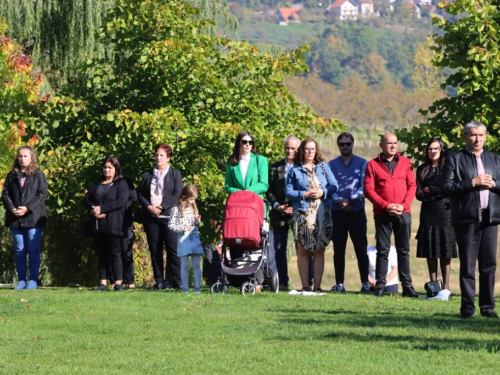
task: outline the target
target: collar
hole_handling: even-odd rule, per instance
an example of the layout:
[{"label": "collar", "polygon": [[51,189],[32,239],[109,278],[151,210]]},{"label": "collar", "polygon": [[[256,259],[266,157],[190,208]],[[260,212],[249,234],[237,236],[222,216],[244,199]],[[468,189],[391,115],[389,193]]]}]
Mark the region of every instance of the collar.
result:
[{"label": "collar", "polygon": [[[473,150],[468,149],[465,145],[464,148],[465,152],[466,152],[470,155],[477,156],[471,151]],[[483,156],[482,155],[484,152],[485,151],[484,148],[481,151],[481,152],[479,156]]]},{"label": "collar", "polygon": [[240,159],[240,161],[243,160],[247,161],[248,163],[251,159],[251,153],[249,154],[248,155],[243,157],[243,155]]},{"label": "collar", "polygon": [[[383,153],[378,154],[380,155],[380,159],[383,163],[388,162],[389,162]],[[396,163],[399,159],[399,153],[396,153],[394,156],[393,160],[391,161],[393,162],[395,161]]]}]

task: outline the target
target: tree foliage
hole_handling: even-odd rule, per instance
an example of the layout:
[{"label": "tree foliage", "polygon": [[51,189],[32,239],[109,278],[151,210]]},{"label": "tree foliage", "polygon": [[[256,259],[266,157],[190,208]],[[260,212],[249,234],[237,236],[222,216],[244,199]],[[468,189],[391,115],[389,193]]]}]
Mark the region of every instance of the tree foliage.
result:
[{"label": "tree foliage", "polygon": [[433,22],[441,29],[442,35],[434,34],[434,45],[430,48],[438,55],[432,60],[435,66],[442,69],[449,68],[452,72],[441,86],[443,90],[448,86],[457,89],[457,94],[437,100],[421,113],[431,116],[427,122],[415,127],[408,133],[404,128],[399,134],[409,145],[408,153],[416,158],[422,158],[426,143],[429,138],[439,136],[446,142],[453,144],[452,151],[464,146],[460,136],[463,125],[472,120],[480,121],[487,125],[489,133],[487,144],[488,148],[496,152],[500,151],[498,107],[500,94],[500,85],[499,74],[500,68],[499,35],[500,25],[500,1],[494,0],[475,1],[469,0],[459,0],[447,4],[442,1],[439,6],[445,9],[448,14],[455,17],[453,22],[444,18],[434,17]]},{"label": "tree foliage", "polygon": [[[42,161],[49,170],[50,195],[48,205],[57,211],[56,226],[46,232],[56,247],[70,246],[78,256],[77,262],[86,263],[91,255],[78,236],[68,237],[77,231],[83,217],[81,202],[85,191],[98,176],[102,159],[110,155],[117,156],[122,162],[126,175],[138,182],[142,172],[153,167],[152,153],[155,143],[166,142],[173,146],[172,166],[181,170],[185,183],[194,183],[200,191],[199,206],[204,223],[220,219],[226,195],[223,186],[225,165],[237,133],[244,129],[252,131],[263,154],[274,160],[282,157],[282,141],[288,134],[295,134],[302,137],[311,132],[324,132],[341,126],[336,120],[319,118],[311,109],[301,104],[282,83],[285,76],[307,72],[303,48],[276,56],[265,55],[253,45],[199,32],[215,24],[210,20],[200,19],[198,9],[182,1],[168,0],[118,0],[104,20],[99,42],[109,46],[112,59],[98,58],[89,61],[82,76],[65,90],[64,94],[38,106],[35,114],[39,119],[37,129],[43,136],[39,148]],[[62,274],[56,277],[59,283],[72,275]],[[205,236],[213,234],[206,224],[202,229]],[[80,281],[86,275],[82,272],[72,276]],[[85,265],[76,266],[73,259],[73,267],[85,271]],[[65,255],[54,254],[54,259]],[[61,236],[62,227],[67,236]]]}]

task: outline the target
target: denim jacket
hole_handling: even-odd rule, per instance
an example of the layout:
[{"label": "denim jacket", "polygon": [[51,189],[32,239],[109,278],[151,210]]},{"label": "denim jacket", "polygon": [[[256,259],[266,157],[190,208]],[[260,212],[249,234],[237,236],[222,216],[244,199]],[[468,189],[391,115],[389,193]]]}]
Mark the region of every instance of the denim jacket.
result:
[{"label": "denim jacket", "polygon": [[[293,166],[290,170],[287,176],[285,188],[285,195],[291,202],[293,209],[297,211],[307,211],[309,208],[310,198],[304,198],[304,194],[309,190],[308,182],[307,171],[303,166]],[[332,201],[331,197],[338,189],[338,185],[336,180],[328,165],[323,162],[316,165],[316,173],[324,194],[322,198],[326,207],[332,207]]]}]

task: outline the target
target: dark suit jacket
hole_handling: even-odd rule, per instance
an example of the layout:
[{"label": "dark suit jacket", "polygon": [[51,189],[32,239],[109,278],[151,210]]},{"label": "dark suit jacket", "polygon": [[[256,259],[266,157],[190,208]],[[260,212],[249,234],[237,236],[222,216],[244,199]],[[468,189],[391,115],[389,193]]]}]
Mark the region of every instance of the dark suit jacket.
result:
[{"label": "dark suit jacket", "polygon": [[[163,196],[161,205],[163,209],[160,215],[169,216],[171,211],[171,208],[176,205],[182,189],[183,185],[182,177],[180,171],[173,169],[171,166],[164,179],[163,190]],[[139,194],[138,199],[142,207],[142,214],[141,216],[143,221],[148,221],[152,219],[152,216],[147,208],[151,203],[151,184],[153,176],[153,169],[144,173],[139,189]]]},{"label": "dark suit jacket", "polygon": [[282,160],[271,165],[269,169],[269,188],[266,194],[266,199],[270,202],[272,209],[270,215],[270,221],[272,226],[283,226],[287,223],[292,223],[292,215],[283,215],[273,208],[276,202],[280,205],[288,204],[289,200],[285,196],[286,167],[285,159]]}]

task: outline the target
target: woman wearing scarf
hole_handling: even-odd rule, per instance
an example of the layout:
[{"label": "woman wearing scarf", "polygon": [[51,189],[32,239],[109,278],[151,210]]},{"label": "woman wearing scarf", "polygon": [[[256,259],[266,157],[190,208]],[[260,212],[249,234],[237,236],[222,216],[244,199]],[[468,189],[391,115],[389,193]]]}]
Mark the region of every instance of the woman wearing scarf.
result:
[{"label": "woman wearing scarf", "polygon": [[[180,171],[173,169],[169,164],[173,150],[168,144],[159,144],[155,149],[155,157],[156,165],[153,170],[145,172],[140,185],[138,198],[142,207],[141,218],[146,235],[151,256],[153,272],[156,283],[154,287],[157,290],[169,288],[180,288],[182,284],[180,276],[180,261],[177,255],[177,233],[170,230],[168,226],[171,210],[176,204],[183,187],[182,177]],[[164,246],[167,254],[166,277],[164,273],[163,252]]]}]

